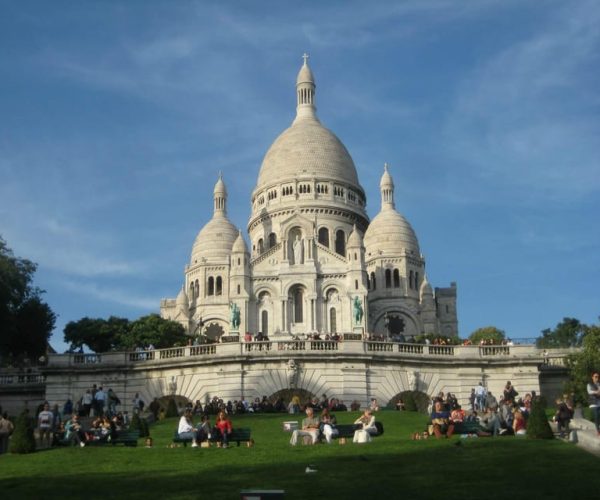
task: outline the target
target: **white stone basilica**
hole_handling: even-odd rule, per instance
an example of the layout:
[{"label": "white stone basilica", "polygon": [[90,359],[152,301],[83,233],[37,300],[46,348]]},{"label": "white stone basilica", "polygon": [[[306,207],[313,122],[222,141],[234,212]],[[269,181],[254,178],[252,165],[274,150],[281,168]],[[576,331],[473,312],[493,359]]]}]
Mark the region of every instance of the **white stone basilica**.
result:
[{"label": "white stone basilica", "polygon": [[200,334],[216,339],[225,336],[261,332],[273,340],[317,332],[322,335],[348,333],[410,339],[424,332],[449,336],[458,335],[456,307],[456,285],[433,290],[427,279],[424,259],[415,233],[409,222],[395,209],[393,180],[386,165],[380,182],[381,210],[371,222],[366,212],[366,195],[360,184],[354,163],[346,148],[334,134],[322,125],[316,115],[314,77],[305,57],[296,84],[297,101],[296,116],[290,127],[277,138],[265,155],[252,196],[252,212],[247,226],[251,248],[250,252],[241,233],[227,218],[227,192],[223,178],[219,178],[214,189],[214,212],[212,218],[199,232],[193,244],[190,261],[185,270],[185,283],[176,299],[161,300],[161,317],[179,321],[193,337]]}]

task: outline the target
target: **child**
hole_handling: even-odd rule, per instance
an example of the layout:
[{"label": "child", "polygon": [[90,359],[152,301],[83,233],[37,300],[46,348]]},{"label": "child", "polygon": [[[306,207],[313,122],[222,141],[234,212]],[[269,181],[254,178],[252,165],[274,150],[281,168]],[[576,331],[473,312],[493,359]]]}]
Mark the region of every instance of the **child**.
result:
[{"label": "child", "polygon": [[572,405],[568,399],[561,400],[559,397],[556,401],[557,409],[555,414],[554,419],[557,424],[558,431],[561,438],[568,436],[569,432],[569,423],[573,416],[573,410]]}]

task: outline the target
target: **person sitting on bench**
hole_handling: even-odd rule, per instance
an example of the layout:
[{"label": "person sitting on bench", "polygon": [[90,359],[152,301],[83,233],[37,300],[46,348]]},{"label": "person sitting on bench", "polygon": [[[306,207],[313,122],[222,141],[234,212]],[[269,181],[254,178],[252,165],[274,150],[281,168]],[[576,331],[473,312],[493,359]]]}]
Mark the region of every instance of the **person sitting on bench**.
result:
[{"label": "person sitting on bench", "polygon": [[319,435],[319,418],[314,417],[314,413],[313,408],[307,406],[306,410],[306,418],[303,419],[302,424],[302,430],[293,430],[292,436],[290,440],[290,444],[294,447],[297,443],[298,437],[310,437],[313,445],[317,442]]},{"label": "person sitting on bench", "polygon": [[192,447],[198,447],[197,440],[197,430],[193,427],[192,420],[192,414],[191,410],[186,410],[183,415],[180,419],[178,429],[178,438],[185,440],[192,439]]},{"label": "person sitting on bench", "polygon": [[227,415],[224,411],[220,411],[217,416],[215,424],[214,433],[217,440],[223,448],[228,448],[228,441],[229,437],[232,432],[232,425]]},{"label": "person sitting on bench", "polygon": [[377,428],[375,425],[375,418],[372,413],[372,411],[370,408],[365,410],[363,414],[354,422],[356,429],[353,438],[353,443],[366,443],[371,441],[371,435],[378,433]]}]

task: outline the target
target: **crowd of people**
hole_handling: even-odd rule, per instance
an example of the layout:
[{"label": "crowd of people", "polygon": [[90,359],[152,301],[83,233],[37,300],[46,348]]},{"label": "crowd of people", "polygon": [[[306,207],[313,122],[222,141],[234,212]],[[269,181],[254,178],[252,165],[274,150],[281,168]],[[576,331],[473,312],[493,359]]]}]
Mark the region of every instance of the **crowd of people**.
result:
[{"label": "crowd of people", "polygon": [[228,448],[229,442],[229,437],[233,430],[232,424],[226,411],[221,410],[217,413],[214,426],[210,425],[210,417],[207,413],[202,415],[199,423],[195,427],[193,423],[193,414],[190,409],[186,409],[181,417],[179,421],[177,433],[179,438],[183,440],[192,440],[192,447],[197,447],[206,442],[215,441],[218,447]]}]

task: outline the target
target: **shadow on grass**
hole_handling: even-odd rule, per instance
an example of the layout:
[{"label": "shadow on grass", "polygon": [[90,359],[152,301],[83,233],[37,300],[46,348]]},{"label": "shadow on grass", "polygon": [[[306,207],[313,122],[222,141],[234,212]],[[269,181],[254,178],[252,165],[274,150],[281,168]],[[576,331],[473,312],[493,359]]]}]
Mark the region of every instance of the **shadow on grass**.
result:
[{"label": "shadow on grass", "polygon": [[[332,456],[333,448],[321,447],[323,451],[306,448],[289,449],[289,453],[273,457],[267,462],[268,449],[257,455],[253,449],[223,450],[219,455],[188,450],[136,450],[152,453],[156,460],[147,465],[144,455],[131,451],[124,462],[120,457],[114,470],[93,471],[86,467],[84,472],[66,469],[59,473],[45,475],[39,471],[35,478],[25,475],[0,480],[0,490],[5,498],[121,498],[142,499],[165,498],[238,499],[240,490],[248,488],[284,489],[286,499],[302,499],[324,497],[328,499],[402,498],[409,499],[432,498],[454,499],[484,496],[486,500],[531,498],[562,499],[567,489],[570,497],[588,497],[591,492],[600,490],[599,460],[565,443],[507,439],[499,439],[494,442],[473,439],[441,442],[404,442],[398,453],[370,448],[342,449]],[[305,469],[310,462],[318,471],[307,475]],[[98,460],[111,455],[97,455]]]}]

